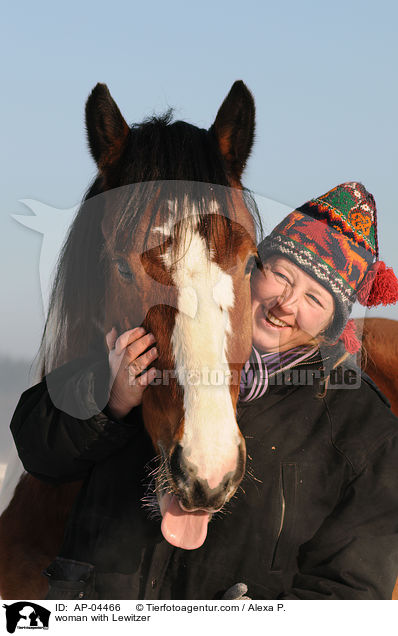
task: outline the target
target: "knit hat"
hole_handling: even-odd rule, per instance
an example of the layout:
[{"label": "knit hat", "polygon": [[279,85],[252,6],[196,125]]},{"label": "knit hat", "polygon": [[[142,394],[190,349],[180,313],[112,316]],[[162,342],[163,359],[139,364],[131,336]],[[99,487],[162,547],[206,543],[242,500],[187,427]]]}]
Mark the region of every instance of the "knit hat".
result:
[{"label": "knit hat", "polygon": [[360,344],[356,338],[353,321],[348,321],[355,300],[368,307],[395,303],[398,299],[398,281],[392,269],[386,267],[383,261],[378,260],[377,216],[375,200],[362,184],[355,182],[348,182],[337,186],[321,196],[309,201],[289,214],[259,246],[259,256],[263,262],[274,254],[279,254],[289,259],[325,287],[333,295],[335,302],[335,313],[333,322],[324,335],[331,345],[339,339],[343,340],[347,351],[353,353],[360,348]]}]

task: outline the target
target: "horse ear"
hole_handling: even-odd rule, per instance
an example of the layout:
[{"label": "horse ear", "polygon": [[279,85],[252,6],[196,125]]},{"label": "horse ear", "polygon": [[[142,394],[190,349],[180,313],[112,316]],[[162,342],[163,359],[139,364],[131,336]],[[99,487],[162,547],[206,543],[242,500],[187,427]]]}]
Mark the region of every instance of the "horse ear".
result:
[{"label": "horse ear", "polygon": [[86,126],[90,151],[100,170],[104,170],[111,164],[119,158],[123,150],[130,129],[120,112],[118,107],[105,84],[98,83],[94,88],[87,100],[85,109],[86,121]]},{"label": "horse ear", "polygon": [[215,135],[220,151],[226,162],[228,171],[233,178],[239,181],[247,160],[250,154],[254,140],[255,120],[255,105],[253,97],[243,81],[240,80],[235,82],[220,108],[211,129]]}]

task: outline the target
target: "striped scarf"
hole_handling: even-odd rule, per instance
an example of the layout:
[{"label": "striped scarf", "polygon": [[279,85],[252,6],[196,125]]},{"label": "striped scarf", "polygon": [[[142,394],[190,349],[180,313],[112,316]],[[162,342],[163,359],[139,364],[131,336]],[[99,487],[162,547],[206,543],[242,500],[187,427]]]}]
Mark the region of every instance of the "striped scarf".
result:
[{"label": "striped scarf", "polygon": [[252,352],[250,357],[242,369],[239,400],[242,402],[248,402],[263,396],[267,392],[269,378],[277,373],[288,369],[309,358],[313,357],[318,350],[317,346],[310,346],[299,346],[283,352],[268,353],[260,354],[254,346],[252,346]]}]

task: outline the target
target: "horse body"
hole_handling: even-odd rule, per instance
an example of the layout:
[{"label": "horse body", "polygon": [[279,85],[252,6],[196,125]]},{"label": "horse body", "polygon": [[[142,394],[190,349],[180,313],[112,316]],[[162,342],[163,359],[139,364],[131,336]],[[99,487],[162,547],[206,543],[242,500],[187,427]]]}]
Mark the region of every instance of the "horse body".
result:
[{"label": "horse body", "polygon": [[[357,325],[363,332],[363,343],[365,354],[362,362],[365,371],[374,381],[390,402],[392,411],[398,418],[398,379],[397,375],[398,363],[398,321],[384,318],[369,318],[356,321]],[[394,589],[392,596],[392,600],[398,600],[398,577]]]},{"label": "horse body", "polygon": [[[150,120],[129,128],[105,85],[97,85],[86,103],[86,122],[90,149],[99,169],[98,175],[76,217],[61,254],[42,345],[42,375],[68,361],[86,355],[92,348],[105,350],[105,335],[114,325],[120,333],[141,324],[155,335],[159,355],[156,365],[161,373],[173,371],[169,384],[150,385],[143,394],[143,419],[160,461],[156,487],[158,503],[163,516],[162,531],[167,541],[190,550],[204,543],[210,515],[232,497],[244,474],[246,453],[244,439],[237,426],[235,415],[241,367],[249,355],[251,342],[250,275],[256,256],[255,205],[251,209],[240,179],[254,139],[254,101],[243,82],[236,82],[219,110],[213,126],[207,132],[181,122],[170,123],[170,116]],[[82,482],[55,485],[44,483],[25,473],[18,484],[12,500],[0,519],[0,593],[3,598],[41,599],[46,595],[47,581],[40,573],[58,554],[69,511]],[[186,375],[207,373],[218,380],[208,383],[190,381]]]},{"label": "horse body", "polygon": [[398,321],[384,318],[368,318],[363,321],[357,321],[363,330],[363,342],[366,353],[366,357],[363,362],[364,370],[374,381],[390,402],[392,411],[398,416],[398,379],[397,375],[398,363]]}]

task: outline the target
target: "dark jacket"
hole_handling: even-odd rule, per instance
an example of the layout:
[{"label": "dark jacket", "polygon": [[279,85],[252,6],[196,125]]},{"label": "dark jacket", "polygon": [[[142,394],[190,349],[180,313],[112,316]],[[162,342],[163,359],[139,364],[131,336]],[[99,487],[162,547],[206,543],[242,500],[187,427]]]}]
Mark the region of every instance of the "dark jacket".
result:
[{"label": "dark jacket", "polygon": [[373,383],[357,369],[346,371],[345,388],[329,387],[324,398],[319,398],[319,364],[300,365],[301,375],[295,378],[291,371],[277,374],[264,397],[238,407],[238,422],[247,444],[248,470],[241,487],[222,513],[212,516],[204,545],[190,552],[167,544],[160,531],[160,519],[144,506],[154,452],[137,407],[124,421],[112,420],[106,410],[92,415],[96,386],[107,379],[107,361],[88,360],[83,374],[82,364],[70,363],[49,375],[52,387],[58,387],[58,406],[67,393],[69,402],[88,403],[91,416],[83,419],[68,415],[53,404],[45,380],[23,393],[10,425],[21,460],[28,472],[40,479],[60,483],[84,478],[84,483],[72,511],[58,558],[45,571],[50,583],[49,599],[62,598],[136,599],[218,599],[236,582],[246,582],[251,599],[390,599],[398,570],[398,421]]}]

